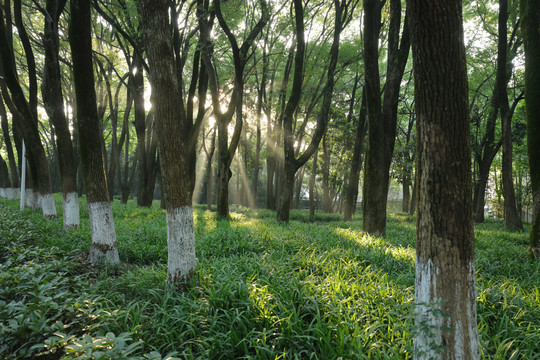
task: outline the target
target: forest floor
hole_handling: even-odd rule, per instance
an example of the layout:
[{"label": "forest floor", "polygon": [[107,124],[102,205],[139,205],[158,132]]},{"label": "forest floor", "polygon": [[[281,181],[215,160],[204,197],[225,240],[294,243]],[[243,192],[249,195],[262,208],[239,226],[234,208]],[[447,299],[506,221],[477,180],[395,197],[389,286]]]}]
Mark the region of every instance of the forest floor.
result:
[{"label": "forest floor", "polygon": [[[90,229],[86,204],[81,198],[81,228],[68,232],[62,231],[62,219],[47,222],[37,210],[18,211],[18,202],[1,199],[0,204],[0,359],[338,359],[411,359],[414,332],[426,330],[414,328],[413,309],[414,293],[415,219],[405,215],[389,214],[386,237],[372,237],[361,232],[361,218],[358,214],[352,223],[341,222],[340,216],[318,213],[314,222],[309,224],[307,211],[293,211],[289,225],[277,224],[274,212],[239,208],[231,214],[231,221],[216,221],[215,214],[199,206],[194,209],[198,263],[195,288],[184,294],[168,292],[165,285],[167,252],[165,214],[156,203],[152,208],[138,208],[131,202],[126,206],[115,201],[113,208],[121,266],[96,269],[85,260],[90,244]],[[507,232],[502,221],[489,220],[475,227],[478,321],[483,359],[540,359],[540,262],[529,260],[527,253],[528,233]],[[55,198],[61,215],[60,196]]]}]

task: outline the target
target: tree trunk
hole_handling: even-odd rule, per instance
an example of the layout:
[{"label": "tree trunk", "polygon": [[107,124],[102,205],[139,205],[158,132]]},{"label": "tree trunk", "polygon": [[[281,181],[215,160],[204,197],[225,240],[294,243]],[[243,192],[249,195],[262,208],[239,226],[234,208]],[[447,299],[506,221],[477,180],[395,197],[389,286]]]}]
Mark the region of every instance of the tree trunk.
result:
[{"label": "tree trunk", "polygon": [[215,128],[212,134],[211,145],[210,149],[207,155],[206,181],[207,184],[206,189],[206,200],[207,210],[211,210],[212,205],[213,201],[213,184],[214,180],[212,163],[215,150],[216,129]]},{"label": "tree trunk", "polygon": [[319,150],[317,150],[314,155],[313,161],[312,172],[310,177],[309,186],[309,219],[310,221],[314,221],[315,209],[315,185],[317,169],[318,151]]},{"label": "tree trunk", "polygon": [[73,75],[76,95],[77,111],[77,118],[81,159],[84,180],[87,192],[87,200],[91,226],[92,242],[90,252],[90,262],[95,263],[118,264],[119,260],[114,222],[108,191],[102,148],[102,133],[101,124],[98,118],[92,59],[91,24],[90,0],[71,0],[71,17],[69,31],[69,35],[73,64]]},{"label": "tree trunk", "polygon": [[149,171],[147,160],[148,158],[146,145],[147,127],[147,117],[144,102],[144,81],[142,67],[143,60],[137,55],[134,55],[133,66],[138,70],[132,76],[134,103],[134,108],[135,118],[134,123],[137,137],[136,154],[138,166],[137,171],[138,176],[137,205],[147,207],[151,206],[153,198],[153,186],[150,194],[148,189],[152,186],[148,185],[151,182],[155,183],[155,171]]},{"label": "tree trunk", "polygon": [[[20,127],[28,149],[35,166],[33,174],[37,181],[39,192],[41,206],[44,217],[48,219],[57,219],[56,210],[54,200],[52,196],[51,181],[49,167],[45,152],[41,141],[38,129],[38,122],[35,113],[38,111],[32,111],[25,97],[18,80],[12,60],[12,51],[10,45],[7,41],[7,36],[3,21],[0,21],[0,53],[4,78],[11,93],[13,102],[17,108],[17,112],[21,115],[19,119],[23,122]],[[0,19],[4,16],[2,8],[0,10]]]},{"label": "tree trunk", "polygon": [[506,227],[513,230],[522,230],[521,216],[517,211],[514,186],[513,182],[512,159],[512,134],[511,125],[513,112],[510,110],[507,89],[507,72],[508,62],[507,36],[508,5],[507,0],[499,0],[499,14],[498,29],[499,33],[498,42],[497,73],[497,81],[502,129],[502,171],[504,199],[504,215]]},{"label": "tree trunk", "polygon": [[330,184],[329,180],[330,176],[330,155],[328,149],[326,138],[326,133],[323,137],[322,146],[323,151],[322,154],[322,168],[321,166],[322,174],[322,207],[324,212],[329,213],[333,213],[333,208],[332,199],[330,193]]},{"label": "tree trunk", "polygon": [[540,257],[540,103],[538,100],[540,97],[540,65],[540,34],[538,30],[540,27],[540,0],[521,0],[520,4],[521,20],[521,27],[523,36],[525,52],[525,92],[527,127],[527,141],[531,182],[531,187],[533,198],[533,214],[531,226],[529,252],[536,257]]},{"label": "tree trunk", "polygon": [[363,195],[363,229],[372,234],[384,234],[386,227],[386,208],[390,177],[389,171],[394,149],[400,86],[409,51],[410,45],[407,25],[403,28],[401,47],[399,41],[401,18],[401,2],[397,0],[390,1],[390,22],[388,34],[388,53],[387,72],[384,99],[381,106],[381,90],[378,63],[379,56],[378,45],[379,40],[382,2],[378,0],[366,0],[364,6],[365,35],[364,48],[367,110],[368,114],[368,148],[366,153]]},{"label": "tree trunk", "polygon": [[410,205],[410,177],[409,170],[404,170],[403,175],[403,181],[402,185],[403,189],[403,193],[402,212],[405,212],[404,213],[408,212]]},{"label": "tree trunk", "polygon": [[286,166],[283,171],[283,174],[281,182],[281,189],[278,202],[277,216],[277,220],[283,222],[289,222],[291,203],[293,194],[294,186],[294,182],[295,174],[297,170],[294,167]]},{"label": "tree trunk", "polygon": [[364,87],[362,94],[361,108],[355,134],[355,141],[353,151],[353,157],[351,161],[350,176],[346,194],[344,214],[344,221],[351,221],[353,216],[356,212],[358,193],[358,188],[360,177],[360,173],[362,166],[362,161],[363,145],[366,132],[366,100],[365,89]]},{"label": "tree trunk", "polygon": [[[298,169],[306,163],[316,150],[326,130],[335,82],[335,71],[338,59],[340,36],[344,26],[342,19],[347,16],[347,11],[353,11],[355,7],[349,8],[339,0],[334,0],[335,18],[333,39],[330,51],[330,59],[325,87],[322,91],[322,102],[311,141],[305,151],[296,158],[292,121],[300,100],[302,89],[305,55],[304,24],[303,3],[299,0],[294,0],[296,43],[296,52],[294,60],[294,78],[291,93],[283,114],[283,138],[284,160],[281,192],[278,205],[277,216],[278,221],[288,222],[290,209],[291,199],[286,199],[285,196],[292,196],[292,185],[288,181],[294,181],[294,176]],[[292,171],[292,180],[289,178]]]},{"label": "tree trunk", "polygon": [[474,234],[472,216],[471,150],[470,145],[467,74],[462,19],[462,0],[410,0],[408,4],[410,8],[417,121],[417,148],[418,206],[416,252],[416,272],[415,293],[416,315],[415,327],[420,330],[414,340],[414,359],[480,359],[480,349],[477,329],[475,272],[474,261]]},{"label": "tree trunk", "polygon": [[78,195],[77,196],[76,172],[73,148],[71,137],[66,116],[64,110],[60,69],[60,65],[58,55],[59,48],[58,27],[58,23],[60,16],[64,9],[65,1],[51,0],[47,0],[46,9],[49,16],[45,16],[45,24],[43,40],[45,52],[45,63],[44,78],[42,88],[43,99],[49,118],[54,126],[56,133],[56,138],[58,154],[58,163],[61,179],[63,202],[63,224],[65,230],[79,227],[80,221]]},{"label": "tree trunk", "polygon": [[5,109],[2,95],[0,93],[0,113],[2,132],[4,137],[4,141],[6,145],[6,149],[8,156],[9,169],[11,178],[11,187],[10,194],[8,194],[8,198],[12,200],[18,199],[18,190],[20,186],[19,178],[17,168],[17,164],[15,160],[13,148],[10,135],[6,109]]},{"label": "tree trunk", "polygon": [[143,32],[145,40],[149,66],[149,79],[152,86],[152,101],[154,110],[156,131],[159,139],[159,154],[163,196],[167,212],[168,272],[167,278],[169,286],[173,288],[184,288],[190,286],[194,279],[196,263],[194,226],[192,213],[188,155],[186,143],[181,135],[184,131],[186,118],[181,109],[181,99],[178,80],[175,74],[175,64],[172,40],[170,34],[168,0],[140,0],[140,4],[143,21]]},{"label": "tree trunk", "polygon": [[416,206],[417,190],[417,177],[416,175],[414,181],[413,185],[411,198],[409,211],[409,215],[412,216],[413,216],[416,210]]}]

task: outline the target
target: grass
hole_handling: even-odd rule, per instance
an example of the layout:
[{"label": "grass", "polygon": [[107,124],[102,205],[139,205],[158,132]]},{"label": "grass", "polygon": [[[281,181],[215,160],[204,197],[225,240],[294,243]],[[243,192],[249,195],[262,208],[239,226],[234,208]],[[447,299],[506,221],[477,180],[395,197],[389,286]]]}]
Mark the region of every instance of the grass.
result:
[{"label": "grass", "polygon": [[[372,237],[362,233],[359,217],[350,223],[341,222],[339,215],[319,214],[311,224],[306,211],[292,211],[290,225],[277,224],[273,211],[237,208],[230,221],[216,221],[214,214],[196,206],[194,212],[198,262],[196,287],[186,294],[169,293],[165,288],[167,249],[164,211],[155,205],[149,209],[113,203],[118,244],[122,265],[113,268],[95,269],[85,261],[84,253],[90,246],[90,230],[86,205],[81,199],[81,229],[67,233],[62,230],[61,221],[45,221],[38,212],[19,211],[16,203],[0,199],[0,358],[93,359],[412,359],[415,221],[405,216],[389,213],[386,237]],[[478,290],[478,317],[483,359],[540,359],[540,318],[539,263],[527,258],[527,233],[506,232],[503,222],[491,221],[476,227],[476,259]]]}]

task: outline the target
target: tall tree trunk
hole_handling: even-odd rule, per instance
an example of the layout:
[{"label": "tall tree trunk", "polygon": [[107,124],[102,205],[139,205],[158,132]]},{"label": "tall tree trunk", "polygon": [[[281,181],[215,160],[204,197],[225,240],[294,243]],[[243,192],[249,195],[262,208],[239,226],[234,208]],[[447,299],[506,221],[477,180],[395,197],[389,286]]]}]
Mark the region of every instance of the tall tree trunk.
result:
[{"label": "tall tree trunk", "polygon": [[211,142],[211,147],[207,157],[207,164],[206,175],[207,179],[206,198],[207,210],[211,210],[212,205],[213,201],[213,187],[214,179],[212,162],[213,164],[213,157],[215,150],[215,146],[216,130],[214,129]]},{"label": "tall tree trunk", "polygon": [[390,22],[388,34],[388,53],[387,72],[384,98],[381,104],[379,69],[379,50],[378,46],[380,30],[382,0],[365,0],[364,5],[364,19],[365,27],[364,54],[368,119],[368,146],[365,163],[363,198],[363,229],[372,234],[384,234],[386,227],[386,208],[390,177],[389,172],[393,154],[396,133],[397,111],[401,81],[408,56],[410,45],[408,26],[404,27],[400,46],[401,0],[390,0]]},{"label": "tall tree trunk", "polygon": [[497,73],[496,83],[497,82],[500,107],[500,111],[502,127],[502,171],[504,199],[504,216],[507,229],[518,230],[523,229],[520,215],[517,211],[514,186],[513,182],[512,159],[512,134],[511,125],[513,112],[510,110],[507,89],[507,75],[508,62],[507,36],[508,5],[507,0],[499,0],[499,14],[498,29],[499,33],[498,42]]},{"label": "tall tree trunk", "polygon": [[540,257],[540,103],[538,100],[540,97],[540,65],[540,31],[540,0],[520,0],[521,26],[525,50],[525,93],[527,124],[527,141],[531,182],[531,187],[533,198],[533,214],[531,226],[529,252],[537,257]]},{"label": "tall tree trunk", "polygon": [[325,134],[322,140],[322,165],[321,169],[322,173],[322,207],[324,212],[329,213],[333,213],[333,208],[332,199],[330,193],[330,156],[328,148]]},{"label": "tall tree trunk", "polygon": [[312,172],[310,177],[309,186],[309,219],[310,221],[314,221],[315,209],[315,185],[317,169],[318,151],[316,149],[313,159]]},{"label": "tall tree trunk", "polygon": [[2,95],[0,93],[0,113],[2,132],[4,137],[4,141],[6,145],[6,149],[8,156],[9,169],[11,178],[11,193],[8,198],[14,200],[19,198],[18,194],[18,190],[20,186],[19,178],[13,148],[10,135],[8,122],[7,117],[7,112],[5,108]]},{"label": "tall tree trunk", "polygon": [[472,218],[471,154],[468,103],[468,89],[461,0],[408,0],[410,8],[417,121],[417,149],[418,205],[416,245],[416,279],[415,284],[416,328],[420,329],[414,340],[414,359],[480,359],[480,349],[477,328],[475,271],[474,262],[474,232]]},{"label": "tall tree trunk", "polygon": [[8,166],[6,162],[0,154],[0,196],[4,198],[8,198],[8,192],[12,185],[10,180]]},{"label": "tall tree trunk", "polygon": [[150,182],[155,182],[155,173],[148,170],[146,141],[147,131],[147,117],[144,102],[144,81],[142,67],[142,60],[139,55],[135,55],[133,61],[133,66],[137,69],[135,73],[132,77],[134,104],[135,119],[134,123],[137,137],[136,154],[138,166],[137,169],[138,188],[137,193],[137,205],[147,207],[151,206],[153,198],[153,187],[150,195],[148,191]]},{"label": "tall tree trunk", "polygon": [[167,277],[169,286],[173,288],[183,288],[191,285],[194,278],[196,264],[194,227],[191,200],[188,153],[186,143],[181,135],[185,129],[185,116],[181,108],[181,98],[178,80],[175,74],[175,64],[172,40],[170,35],[169,12],[169,5],[167,0],[139,0],[143,21],[143,32],[145,40],[149,66],[149,79],[152,86],[152,99],[154,110],[156,131],[159,139],[159,154],[162,183],[162,188],[167,213],[168,273]]},{"label": "tall tree trunk", "polygon": [[366,102],[365,87],[362,92],[362,96],[361,107],[355,134],[355,141],[353,151],[353,157],[351,161],[351,167],[345,202],[344,217],[344,221],[351,221],[356,211],[360,173],[362,166],[362,161],[363,145],[366,132]]},{"label": "tall tree trunk", "polygon": [[42,90],[43,99],[49,118],[54,126],[56,133],[56,138],[58,153],[58,163],[61,179],[63,203],[63,224],[65,230],[79,227],[80,222],[79,207],[76,180],[76,171],[73,148],[67,120],[64,109],[60,68],[58,53],[59,49],[58,22],[65,5],[66,0],[47,0],[46,7],[44,35],[43,40],[45,52],[45,66]]},{"label": "tall tree trunk", "polygon": [[6,30],[4,24],[4,18],[3,9],[0,9],[0,53],[4,78],[11,93],[13,102],[17,108],[17,113],[21,113],[19,119],[23,122],[20,127],[32,160],[35,167],[33,175],[37,181],[43,216],[48,219],[57,219],[56,210],[51,187],[51,180],[48,162],[46,156],[39,134],[38,127],[38,121],[36,116],[37,110],[33,111],[29,105],[20,86],[12,58],[12,52],[11,47],[7,40]]},{"label": "tall tree trunk", "polygon": [[402,212],[404,212],[405,213],[409,211],[410,203],[410,170],[406,169],[403,172],[403,184],[402,182],[403,191]]},{"label": "tall tree trunk", "polygon": [[410,203],[409,214],[411,217],[416,211],[416,207],[417,189],[418,191],[417,182],[417,178],[416,174],[414,180],[413,185],[411,199]]},{"label": "tall tree trunk", "polygon": [[90,262],[99,263],[118,264],[119,260],[114,222],[111,204],[109,198],[102,147],[102,133],[101,124],[98,118],[92,59],[91,23],[90,0],[71,0],[71,16],[69,30],[69,35],[73,64],[73,74],[76,96],[77,110],[76,114],[77,118],[82,169],[87,193],[87,202],[91,226],[92,242],[90,252]]}]

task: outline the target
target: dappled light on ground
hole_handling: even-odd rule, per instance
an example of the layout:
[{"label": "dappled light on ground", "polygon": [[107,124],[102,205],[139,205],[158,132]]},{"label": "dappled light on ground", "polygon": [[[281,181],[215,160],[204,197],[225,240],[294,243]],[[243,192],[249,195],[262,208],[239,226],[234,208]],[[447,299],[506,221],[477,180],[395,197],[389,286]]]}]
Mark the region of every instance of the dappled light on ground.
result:
[{"label": "dappled light on ground", "polygon": [[[118,351],[112,358],[122,359],[129,347],[138,358],[150,353],[158,360],[166,357],[211,359],[224,358],[288,359],[299,358],[411,359],[413,327],[415,221],[407,216],[390,214],[386,236],[376,237],[363,234],[358,220],[345,224],[334,214],[319,214],[314,223],[293,220],[287,225],[276,223],[274,212],[237,207],[229,220],[216,220],[215,214],[201,207],[194,208],[198,263],[195,287],[185,294],[170,293],[165,288],[167,251],[165,213],[156,205],[149,209],[141,209],[132,204],[113,204],[122,266],[100,270],[88,267],[77,258],[89,248],[89,224],[87,218],[81,218],[81,230],[65,234],[58,225],[44,220],[39,213],[28,210],[14,216],[16,205],[0,199],[2,222],[0,293],[6,304],[0,312],[1,321],[18,316],[18,324],[26,329],[25,339],[12,340],[16,329],[3,336],[23,350],[42,343],[38,351],[83,351],[94,346],[94,351]],[[534,358],[540,337],[540,296],[536,285],[540,270],[538,263],[526,261],[527,233],[508,233],[498,221],[479,226],[476,231],[479,323],[484,359],[519,358]],[[46,288],[51,276],[66,273],[65,285],[57,287],[52,301],[42,301],[35,289]],[[24,256],[24,268],[33,271],[9,270],[4,259]],[[292,215],[297,219],[307,218],[307,211],[295,211]],[[66,327],[57,328],[57,313]],[[69,312],[62,299],[70,302],[73,313]],[[34,333],[37,323],[47,325]],[[22,302],[20,289],[27,289]],[[43,317],[33,317],[34,311],[39,311]],[[53,275],[41,276],[42,269]]]}]

